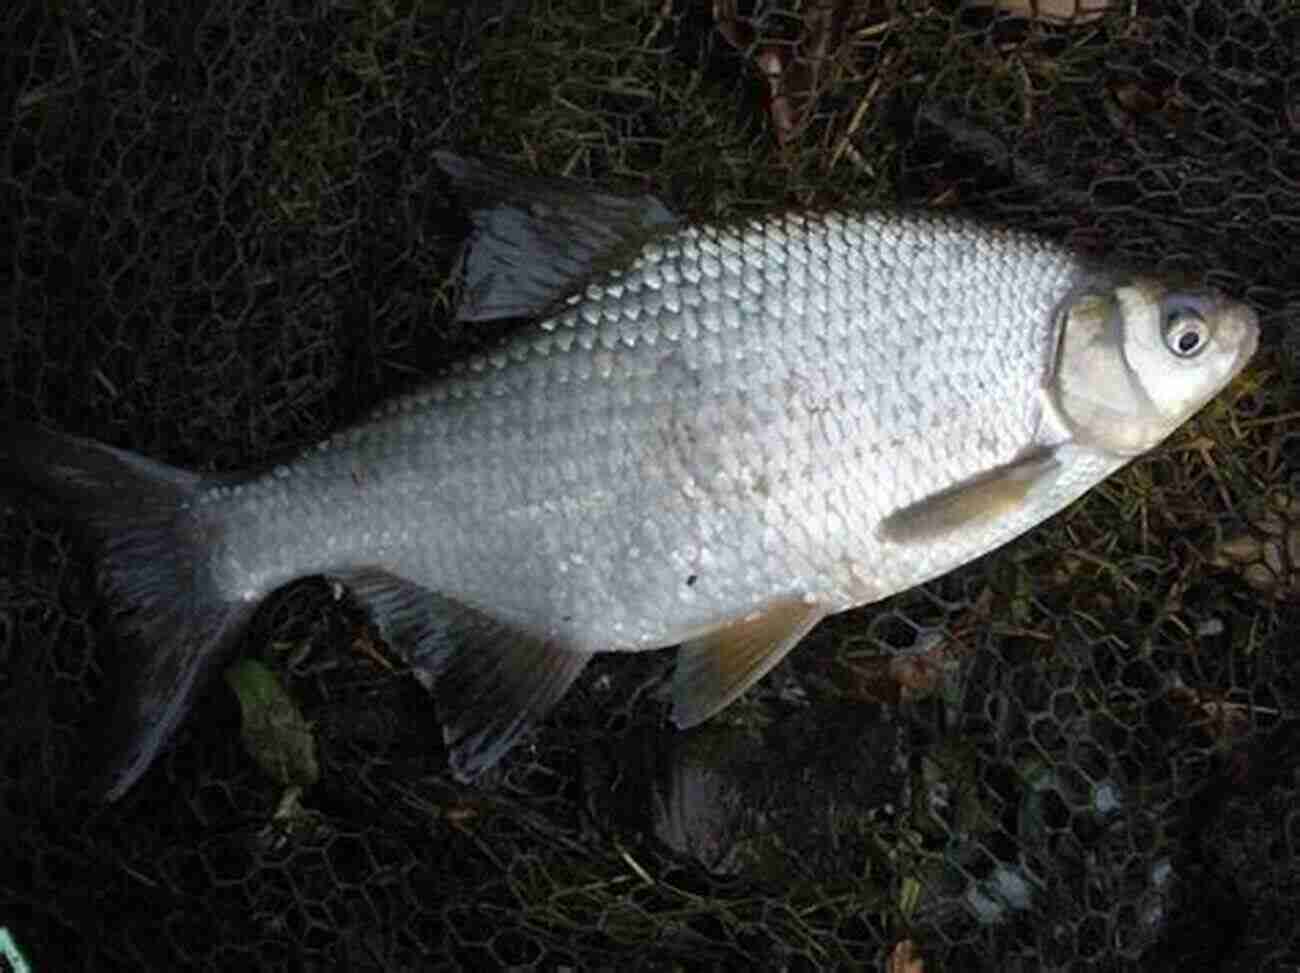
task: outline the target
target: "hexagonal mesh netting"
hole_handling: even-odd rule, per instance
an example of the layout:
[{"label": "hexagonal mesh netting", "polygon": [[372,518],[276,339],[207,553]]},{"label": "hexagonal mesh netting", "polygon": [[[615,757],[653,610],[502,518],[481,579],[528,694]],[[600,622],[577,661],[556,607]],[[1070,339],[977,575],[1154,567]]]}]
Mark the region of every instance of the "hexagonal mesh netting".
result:
[{"label": "hexagonal mesh netting", "polygon": [[319,776],[296,795],[260,770],[240,739],[240,702],[224,683],[202,698],[165,754],[120,804],[88,808],[74,798],[111,683],[116,641],[92,584],[91,560],[61,525],[16,502],[0,507],[0,827],[0,954],[13,969],[511,969],[1266,970],[1300,970],[1300,742],[1299,409],[1300,9],[1288,0],[1081,0],[1006,0],[478,2],[335,0],[114,3],[13,3],[1,16],[10,124],[0,136],[0,189],[9,228],[0,347],[0,418],[35,420],[197,469],[242,469],[314,440],[498,332],[451,322],[452,266],[465,226],[431,160],[445,146],[656,195],[692,220],[806,206],[910,203],[971,211],[1154,269],[1199,271],[1261,311],[1264,349],[1233,387],[1162,446],[1020,541],[926,587],[828,621],[740,703],[693,735],[669,732],[659,691],[671,654],[600,657],[543,727],[474,788],[453,784],[428,697],[373,644],[361,614],[318,581],[293,585],[261,611],[242,649],[274,670],[313,734]]}]

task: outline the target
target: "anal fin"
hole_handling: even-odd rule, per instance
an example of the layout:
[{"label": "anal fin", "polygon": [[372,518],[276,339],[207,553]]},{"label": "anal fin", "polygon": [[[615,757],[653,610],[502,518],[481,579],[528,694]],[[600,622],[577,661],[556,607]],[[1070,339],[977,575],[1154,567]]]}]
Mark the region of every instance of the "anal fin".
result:
[{"label": "anal fin", "polygon": [[468,782],[501,759],[519,737],[546,714],[558,702],[584,669],[591,656],[512,632],[501,625],[495,633],[484,632],[477,643],[470,641],[457,653],[439,681],[436,695],[442,715],[444,739],[451,752],[450,764],[457,779]]},{"label": "anal fin", "polygon": [[699,724],[724,708],[774,667],[826,614],[825,606],[792,598],[775,601],[748,615],[726,623],[706,634],[684,643],[680,649],[673,681],[673,722],[682,729]]},{"label": "anal fin", "polygon": [[387,643],[411,666],[420,682],[434,692],[453,771],[458,780],[468,782],[500,760],[521,736],[555,705],[582,671],[591,656],[524,633],[463,603],[381,570],[370,569],[347,574],[342,578],[356,597],[367,606]]},{"label": "anal fin", "polygon": [[367,608],[383,639],[413,669],[417,679],[431,691],[438,676],[445,668],[457,645],[459,605],[428,589],[381,569],[364,569],[339,575],[355,598]]}]

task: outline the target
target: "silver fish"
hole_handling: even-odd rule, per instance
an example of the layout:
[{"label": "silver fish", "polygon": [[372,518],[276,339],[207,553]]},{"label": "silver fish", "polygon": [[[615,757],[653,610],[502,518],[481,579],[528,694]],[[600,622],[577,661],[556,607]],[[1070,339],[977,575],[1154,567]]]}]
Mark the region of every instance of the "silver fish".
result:
[{"label": "silver fish", "polygon": [[103,795],[116,799],[144,772],[266,595],[298,577],[321,574],[343,581],[435,694],[454,773],[467,780],[491,765],[564,694],[593,653],[681,646],[673,683],[673,721],[684,728],[708,719],[761,677],[824,616],[881,599],[954,569],[1032,528],[1163,439],[1224,388],[1255,352],[1259,330],[1252,310],[1217,293],[1101,266],[1034,236],[928,212],[790,213],[728,225],[684,225],[653,199],[614,196],[443,155],[438,160],[470,201],[474,228],[463,263],[465,320],[524,314],[538,318],[508,341],[263,475],[203,475],[29,425],[10,426],[0,449],[5,481],[45,492],[100,540],[102,586],[124,621],[128,690],[120,700]]}]

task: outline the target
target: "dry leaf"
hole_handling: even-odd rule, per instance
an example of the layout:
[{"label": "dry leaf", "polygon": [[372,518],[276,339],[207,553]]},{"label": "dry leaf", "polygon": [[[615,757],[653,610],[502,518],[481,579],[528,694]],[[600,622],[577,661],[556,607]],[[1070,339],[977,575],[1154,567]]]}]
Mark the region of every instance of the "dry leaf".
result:
[{"label": "dry leaf", "polygon": [[1168,699],[1181,710],[1188,722],[1200,727],[1215,741],[1221,743],[1231,743],[1244,737],[1253,726],[1250,708],[1244,703],[1228,700],[1223,692],[1215,690],[1199,690],[1184,686],[1173,686],[1168,691]]},{"label": "dry leaf", "polygon": [[924,964],[914,943],[909,939],[899,941],[891,952],[888,962],[887,973],[924,973]]},{"label": "dry leaf", "polygon": [[1275,497],[1271,508],[1252,518],[1248,529],[1240,531],[1220,540],[1213,549],[1210,560],[1216,567],[1236,569],[1248,585],[1256,590],[1279,598],[1293,599],[1300,596],[1300,501],[1286,497]]},{"label": "dry leaf", "polygon": [[1109,10],[1117,5],[1116,0],[990,0],[984,0],[978,6],[989,6],[1012,16],[1060,24],[1080,24],[1097,20]]}]

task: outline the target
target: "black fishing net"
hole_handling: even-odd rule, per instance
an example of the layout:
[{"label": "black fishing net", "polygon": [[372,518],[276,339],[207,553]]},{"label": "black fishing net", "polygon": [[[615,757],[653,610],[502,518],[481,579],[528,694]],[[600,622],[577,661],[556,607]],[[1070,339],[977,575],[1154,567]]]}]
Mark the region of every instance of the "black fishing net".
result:
[{"label": "black fishing net", "polygon": [[[452,324],[450,276],[464,226],[430,157],[445,146],[659,197],[687,218],[727,217],[784,207],[905,203],[975,212],[1151,269],[1199,271],[1261,311],[1264,348],[1244,377],[1163,446],[1021,541],[921,590],[828,621],[744,700],[693,735],[668,731],[661,688],[671,656],[601,657],[543,727],[473,788],[449,777],[431,703],[348,601],[319,580],[294,585],[264,607],[243,646],[245,665],[201,699],[170,748],[120,804],[98,809],[77,799],[120,648],[93,585],[93,563],[55,517],[8,500],[0,524],[0,969],[556,969],[1225,970],[1300,969],[1300,723],[1297,315],[1300,310],[1300,12],[1286,0],[1195,2],[1051,2],[509,2],[469,4],[382,0],[9,4],[1,14],[6,125],[0,131],[0,199],[6,224],[0,326],[0,417],[37,421],[201,470],[245,469],[313,441],[499,331]],[[280,748],[256,726],[288,728],[297,748]]]}]

